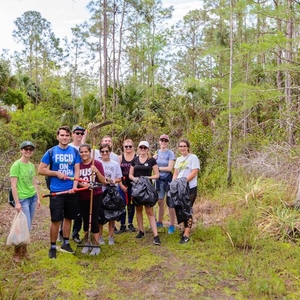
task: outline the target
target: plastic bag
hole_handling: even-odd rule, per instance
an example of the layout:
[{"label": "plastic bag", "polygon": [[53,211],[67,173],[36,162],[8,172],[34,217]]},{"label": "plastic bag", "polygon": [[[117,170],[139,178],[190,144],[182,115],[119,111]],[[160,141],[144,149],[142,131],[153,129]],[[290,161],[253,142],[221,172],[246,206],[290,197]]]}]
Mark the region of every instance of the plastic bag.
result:
[{"label": "plastic bag", "polygon": [[145,205],[151,207],[155,205],[157,203],[158,199],[158,194],[156,189],[152,184],[150,180],[146,177],[141,176],[138,181],[137,183],[133,183],[132,188],[132,195],[134,202],[135,206]]},{"label": "plastic bag", "polygon": [[27,219],[26,216],[23,211],[19,211],[21,212],[16,212],[16,213],[13,220],[10,232],[7,239],[7,243],[6,244],[10,246],[17,246],[23,244],[29,244],[30,242],[30,235],[27,223]]}]

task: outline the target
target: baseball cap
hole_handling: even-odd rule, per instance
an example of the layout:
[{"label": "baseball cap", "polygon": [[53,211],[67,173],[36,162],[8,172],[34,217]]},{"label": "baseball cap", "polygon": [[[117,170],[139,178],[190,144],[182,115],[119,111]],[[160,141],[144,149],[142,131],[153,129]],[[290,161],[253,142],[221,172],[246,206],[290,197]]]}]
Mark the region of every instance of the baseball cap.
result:
[{"label": "baseball cap", "polygon": [[159,140],[164,139],[165,139],[169,141],[169,136],[165,134],[164,134],[160,136]]},{"label": "baseball cap", "polygon": [[148,149],[149,147],[149,143],[146,141],[141,141],[138,146],[138,147],[143,146],[147,147]]},{"label": "baseball cap", "polygon": [[74,125],[72,129],[72,133],[73,132],[77,130],[80,131],[84,131],[86,130],[82,127],[78,125]]},{"label": "baseball cap", "polygon": [[26,147],[27,146],[29,146],[35,148],[34,144],[32,142],[28,141],[23,141],[20,145],[20,149],[22,149]]}]

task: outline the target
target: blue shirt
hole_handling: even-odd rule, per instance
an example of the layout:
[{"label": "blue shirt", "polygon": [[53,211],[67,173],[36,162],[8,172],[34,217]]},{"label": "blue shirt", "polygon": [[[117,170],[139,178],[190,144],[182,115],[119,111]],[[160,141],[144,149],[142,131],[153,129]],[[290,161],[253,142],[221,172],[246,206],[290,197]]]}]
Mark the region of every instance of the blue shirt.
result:
[{"label": "blue shirt", "polygon": [[[71,146],[69,146],[65,149],[63,149],[58,146],[54,146],[52,149],[52,159],[50,156],[49,150],[45,153],[41,160],[44,164],[51,165],[51,171],[58,171],[64,174],[69,177],[74,177],[75,169],[75,164],[80,164],[81,160],[78,150]],[[53,175],[50,179],[50,188],[51,192],[57,192],[69,190],[73,188],[73,180],[64,180],[60,179]]]}]

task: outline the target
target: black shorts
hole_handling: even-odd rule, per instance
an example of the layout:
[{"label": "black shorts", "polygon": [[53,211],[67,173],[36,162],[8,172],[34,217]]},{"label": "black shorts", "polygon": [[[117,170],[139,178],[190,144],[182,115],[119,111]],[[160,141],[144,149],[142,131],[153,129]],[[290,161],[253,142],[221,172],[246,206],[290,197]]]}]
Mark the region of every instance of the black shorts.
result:
[{"label": "black shorts", "polygon": [[64,219],[62,218],[71,219],[75,219],[78,213],[79,200],[78,199],[78,194],[74,193],[72,194],[64,194],[51,197],[50,198],[50,205],[49,205],[51,217],[51,222],[58,222],[62,220]]}]

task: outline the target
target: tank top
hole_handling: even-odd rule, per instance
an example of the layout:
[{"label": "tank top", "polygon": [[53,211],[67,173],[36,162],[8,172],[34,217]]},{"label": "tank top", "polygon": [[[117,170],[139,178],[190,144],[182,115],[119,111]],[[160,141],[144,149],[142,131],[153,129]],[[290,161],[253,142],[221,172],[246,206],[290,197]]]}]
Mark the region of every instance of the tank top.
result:
[{"label": "tank top", "polygon": [[[122,158],[120,166],[121,167],[122,175],[122,181],[123,185],[127,186],[128,188],[131,184],[131,180],[129,178],[129,174],[131,163],[131,161],[127,161],[125,158],[124,154],[122,154]],[[136,156],[136,153],[133,158],[133,160]]]}]

